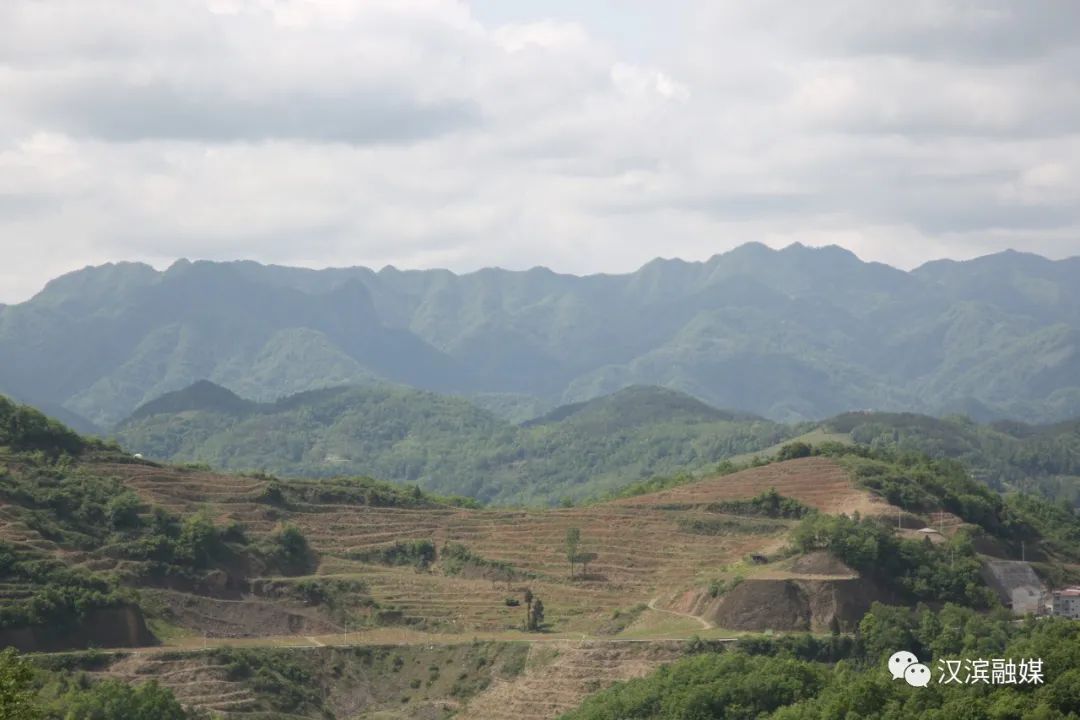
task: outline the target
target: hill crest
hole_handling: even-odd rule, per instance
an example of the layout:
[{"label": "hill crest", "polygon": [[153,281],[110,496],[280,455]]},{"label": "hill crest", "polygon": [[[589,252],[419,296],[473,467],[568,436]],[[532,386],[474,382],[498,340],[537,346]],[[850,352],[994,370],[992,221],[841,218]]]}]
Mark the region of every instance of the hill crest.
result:
[{"label": "hill crest", "polygon": [[124,423],[154,415],[196,411],[218,412],[228,414],[243,414],[257,407],[257,403],[244,399],[227,389],[208,380],[200,380],[185,388],[165,394],[138,407]]}]

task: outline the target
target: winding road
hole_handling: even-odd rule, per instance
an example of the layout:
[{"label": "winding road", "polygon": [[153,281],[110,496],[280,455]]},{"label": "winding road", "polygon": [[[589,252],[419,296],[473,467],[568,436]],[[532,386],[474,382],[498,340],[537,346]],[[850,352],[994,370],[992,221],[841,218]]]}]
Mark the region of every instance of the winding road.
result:
[{"label": "winding road", "polygon": [[714,625],[702,617],[686,613],[656,607],[659,597],[654,597],[648,602],[647,607],[651,610],[676,616],[690,618],[695,620],[700,623],[703,629],[713,629]]}]

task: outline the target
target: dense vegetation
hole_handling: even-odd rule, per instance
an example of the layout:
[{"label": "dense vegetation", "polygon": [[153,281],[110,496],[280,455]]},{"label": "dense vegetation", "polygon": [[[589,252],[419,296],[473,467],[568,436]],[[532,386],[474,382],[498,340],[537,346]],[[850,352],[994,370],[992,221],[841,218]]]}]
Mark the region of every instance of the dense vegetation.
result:
[{"label": "dense vegetation", "polygon": [[90,444],[80,436],[60,423],[47,417],[33,408],[15,403],[0,394],[0,447],[7,447],[15,451],[37,451],[55,455],[62,453],[76,454],[84,450]]},{"label": "dense vegetation", "polygon": [[290,397],[272,404],[245,403],[220,387],[211,392],[205,382],[146,406],[117,430],[122,443],[131,450],[164,460],[205,463],[222,469],[257,470],[295,476],[367,475],[419,485],[431,491],[475,497],[484,501],[552,504],[564,498],[580,500],[632,481],[679,469],[710,467],[726,457],[767,447],[786,438],[794,430],[755,417],[722,412],[682,394],[658,388],[632,388],[586,403],[564,407],[524,425],[513,425],[460,399],[394,387],[337,388]]},{"label": "dense vegetation", "polygon": [[918,514],[951,513],[981,529],[1018,555],[1020,542],[1036,543],[1054,559],[1069,561],[1080,560],[1080,512],[1066,503],[1050,501],[1037,495],[1021,493],[999,494],[974,478],[958,460],[931,458],[922,452],[833,443],[824,443],[812,449],[814,453],[835,456],[851,468],[858,482],[887,499],[892,504]]},{"label": "dense vegetation", "polygon": [[112,580],[100,574],[70,566],[58,560],[21,550],[5,542],[0,542],[0,580],[10,587],[25,588],[17,592],[8,591],[0,602],[0,628],[18,627],[30,625],[47,625],[54,629],[69,629],[80,621],[92,609],[117,606],[127,599]]},{"label": "dense vegetation", "polygon": [[982,425],[960,416],[951,416],[940,419],[921,415],[894,413],[845,413],[826,422],[826,427],[835,432],[848,433],[855,442],[877,449],[920,452],[935,458],[950,458],[960,461],[982,482],[999,491],[1009,490],[1036,491],[1049,497],[1080,505],[1080,420],[1041,426],[1005,421]]},{"label": "dense vegetation", "polygon": [[[870,720],[952,720],[959,718],[1066,720],[1080,712],[1080,622],[1057,619],[1016,623],[1005,611],[986,615],[949,604],[937,613],[923,606],[914,609],[875,605],[862,621],[853,642],[845,638],[745,639],[733,651],[709,652],[708,643],[699,643],[702,653],[675,663],[643,679],[620,683],[589,698],[579,709],[565,715],[562,720],[833,720],[840,717]],[[1045,683],[1006,685],[938,683],[940,662],[965,658],[1038,658],[1043,660]],[[931,685],[916,689],[888,674],[887,658],[900,649],[912,652],[933,671]]]},{"label": "dense vegetation", "polygon": [[942,602],[949,601],[979,608],[989,607],[993,602],[993,596],[980,577],[981,566],[969,536],[959,533],[941,545],[898,537],[891,528],[876,520],[819,514],[805,518],[792,533],[792,544],[802,551],[827,550],[846,564],[878,582],[882,586],[897,591],[901,598],[912,601]]}]

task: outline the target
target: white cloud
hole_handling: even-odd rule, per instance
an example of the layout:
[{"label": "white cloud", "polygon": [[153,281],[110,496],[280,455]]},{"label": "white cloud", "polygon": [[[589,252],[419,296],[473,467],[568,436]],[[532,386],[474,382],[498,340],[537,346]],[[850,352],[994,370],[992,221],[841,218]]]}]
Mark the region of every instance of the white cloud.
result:
[{"label": "white cloud", "polygon": [[585,47],[589,41],[586,31],[576,23],[545,20],[538,22],[506,25],[496,28],[493,33],[493,37],[498,46],[511,53],[518,52],[529,49],[538,49],[552,51],[558,51]]},{"label": "white cloud", "polygon": [[458,0],[62,0],[7,0],[0,13],[0,301],[24,300],[50,277],[83,264],[130,258],[165,263],[176,257],[249,258],[280,263],[522,268],[541,263],[572,272],[628,271],[657,255],[701,258],[743,242],[845,244],[866,257],[912,266],[932,256],[967,256],[1013,246],[1058,256],[1080,252],[1080,50],[1071,2],[827,2],[801,5],[769,0],[626,5],[637,26],[675,34],[648,52],[628,53],[626,44],[609,42],[622,16],[565,19],[538,2],[514,21],[490,22]]},{"label": "white cloud", "polygon": [[658,96],[664,99],[687,101],[691,94],[686,86],[674,80],[659,70],[643,68],[619,62],[614,65],[611,70],[612,81],[621,92],[631,97],[638,98],[648,98],[652,96]]}]

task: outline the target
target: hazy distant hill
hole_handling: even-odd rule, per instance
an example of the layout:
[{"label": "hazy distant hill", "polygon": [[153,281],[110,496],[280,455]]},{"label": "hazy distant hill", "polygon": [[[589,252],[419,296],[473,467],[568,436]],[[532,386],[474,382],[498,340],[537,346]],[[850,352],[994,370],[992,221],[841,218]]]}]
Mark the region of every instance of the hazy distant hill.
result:
[{"label": "hazy distant hill", "polygon": [[477,396],[484,405],[517,419],[637,384],[670,386],[718,407],[736,408],[780,420],[821,418],[852,409],[907,410],[935,414],[963,412],[984,420],[1006,417],[1044,423],[1080,414],[1080,259],[1056,261],[1010,252],[966,262],[933,262],[910,273],[861,260],[841,248],[810,249],[797,244],[778,252],[753,243],[699,263],[657,259],[631,274],[576,277],[539,269],[517,272],[489,269],[460,276],[446,271],[346,268],[319,271],[239,263],[179,262],[162,272],[134,263],[90,268],[58,278],[27,303],[0,308],[0,390],[38,406],[60,408],[107,428],[153,398],[205,378],[258,402],[320,387],[388,381],[440,392]]},{"label": "hazy distant hill", "polygon": [[249,402],[211,383],[201,382],[143,405],[117,429],[119,438],[127,449],[158,459],[205,462],[219,469],[257,469],[297,476],[364,475],[419,484],[425,488],[501,502],[552,503],[564,497],[580,499],[659,473],[706,467],[732,455],[762,449],[792,435],[792,430],[761,418],[723,412],[677,392],[657,387],[631,387],[609,396],[559,410],[525,426],[516,426],[464,400],[406,388],[385,386],[347,387],[310,391],[265,404]]}]

